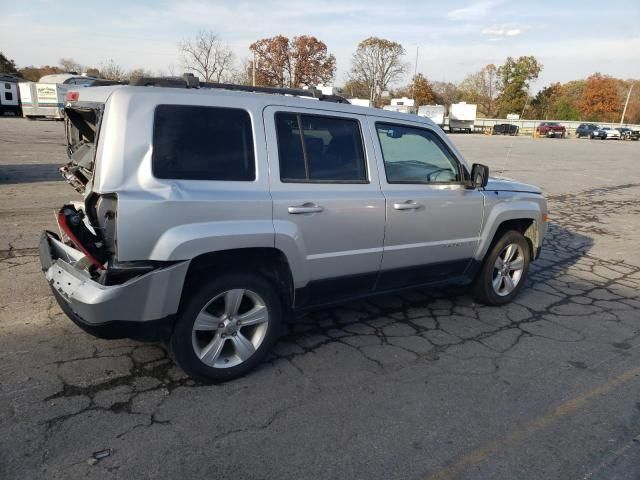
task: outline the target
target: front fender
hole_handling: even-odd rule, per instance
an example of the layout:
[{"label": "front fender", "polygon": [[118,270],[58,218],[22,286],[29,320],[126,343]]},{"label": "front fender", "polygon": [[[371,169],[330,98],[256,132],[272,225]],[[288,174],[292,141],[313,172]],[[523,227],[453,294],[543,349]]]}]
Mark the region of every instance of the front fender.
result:
[{"label": "front fender", "polygon": [[481,261],[486,254],[500,225],[505,222],[510,220],[529,219],[534,221],[538,231],[534,237],[536,241],[534,244],[534,249],[540,247],[545,233],[543,216],[546,212],[546,202],[542,196],[531,196],[524,198],[512,193],[513,197],[505,199],[505,195],[509,193],[499,192],[499,195],[495,195],[496,192],[488,192],[487,195],[485,220],[482,228],[481,239],[475,257],[476,260]]},{"label": "front fender", "polygon": [[180,225],[166,230],[158,239],[151,252],[149,259],[160,261],[174,261],[191,259],[201,254],[232,249],[267,247],[274,247],[274,228],[271,220],[259,221],[253,220],[249,221],[221,221]]}]

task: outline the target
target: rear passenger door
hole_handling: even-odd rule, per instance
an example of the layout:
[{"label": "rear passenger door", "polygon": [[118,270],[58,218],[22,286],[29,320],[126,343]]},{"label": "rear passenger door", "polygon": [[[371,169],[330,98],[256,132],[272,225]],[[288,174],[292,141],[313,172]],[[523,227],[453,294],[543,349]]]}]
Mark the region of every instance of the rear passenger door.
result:
[{"label": "rear passenger door", "polygon": [[270,106],[264,112],[269,164],[270,186],[274,211],[275,245],[287,255],[292,269],[296,291],[296,305],[324,303],[372,290],[381,263],[385,221],[385,202],[381,192],[370,139],[365,135],[366,117],[311,109]]}]

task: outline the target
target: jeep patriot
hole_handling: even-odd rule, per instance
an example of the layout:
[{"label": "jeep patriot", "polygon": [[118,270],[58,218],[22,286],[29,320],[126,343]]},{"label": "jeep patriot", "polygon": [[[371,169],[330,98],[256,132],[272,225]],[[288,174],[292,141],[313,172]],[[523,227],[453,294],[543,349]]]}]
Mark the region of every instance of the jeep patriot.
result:
[{"label": "jeep patriot", "polygon": [[344,99],[311,90],[270,89],[174,80],[143,79],[138,86],[89,87],[66,94],[65,125],[69,163],[60,171],[82,195],[82,200],[64,205],[58,213],[59,233],[43,232],[40,244],[41,265],[57,301],[68,317],[87,332],[102,338],[131,338],[166,341],[172,357],[192,377],[206,381],[224,381],[247,373],[263,359],[277,338],[280,325],[300,311],[401,289],[442,284],[468,284],[475,300],[488,305],[502,305],[512,300],[525,285],[529,263],[538,257],[547,227],[547,206],[538,187],[489,177],[488,167],[476,163],[470,167],[437,124],[418,116],[350,105]]}]

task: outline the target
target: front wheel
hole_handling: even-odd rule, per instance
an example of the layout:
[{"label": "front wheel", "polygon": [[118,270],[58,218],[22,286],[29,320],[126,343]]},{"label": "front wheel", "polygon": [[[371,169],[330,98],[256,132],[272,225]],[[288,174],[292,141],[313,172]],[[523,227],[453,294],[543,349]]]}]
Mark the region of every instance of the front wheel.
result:
[{"label": "front wheel", "polygon": [[274,286],[262,276],[246,273],[231,273],[221,275],[206,282],[191,295],[190,299],[186,302],[170,341],[170,348],[175,360],[184,371],[194,378],[210,382],[221,382],[242,376],[257,366],[267,354],[277,338],[278,329],[282,316],[282,306]]},{"label": "front wheel", "polygon": [[472,287],[472,295],[480,303],[497,306],[509,303],[518,293],[525,283],[530,261],[530,248],[527,240],[520,232],[512,230],[505,232],[502,236],[491,248],[485,258],[481,269],[476,278]]}]

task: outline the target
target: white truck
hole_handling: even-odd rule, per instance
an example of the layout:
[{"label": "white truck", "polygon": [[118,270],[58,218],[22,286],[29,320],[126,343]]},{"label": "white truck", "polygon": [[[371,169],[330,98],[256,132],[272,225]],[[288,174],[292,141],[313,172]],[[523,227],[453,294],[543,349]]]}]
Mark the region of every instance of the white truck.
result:
[{"label": "white truck", "polygon": [[477,104],[468,104],[464,101],[459,103],[450,105],[449,114],[449,132],[460,131],[469,133],[473,132],[477,111]]},{"label": "white truck", "polygon": [[15,115],[19,115],[20,108],[19,101],[17,77],[10,75],[0,75],[0,115],[4,115],[5,112],[11,112]]},{"label": "white truck", "polygon": [[62,119],[64,115],[64,98],[68,90],[91,85],[96,79],[92,77],[70,74],[54,74],[43,76],[37,83],[33,82],[23,82],[19,83],[20,96],[23,116],[26,118],[37,118],[42,117]]},{"label": "white truck", "polygon": [[445,108],[443,105],[423,105],[418,107],[418,115],[423,117],[428,118],[438,125],[442,128],[444,126]]}]

